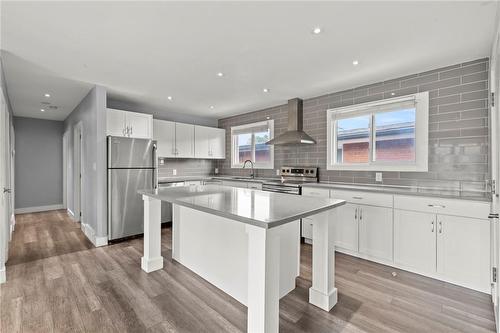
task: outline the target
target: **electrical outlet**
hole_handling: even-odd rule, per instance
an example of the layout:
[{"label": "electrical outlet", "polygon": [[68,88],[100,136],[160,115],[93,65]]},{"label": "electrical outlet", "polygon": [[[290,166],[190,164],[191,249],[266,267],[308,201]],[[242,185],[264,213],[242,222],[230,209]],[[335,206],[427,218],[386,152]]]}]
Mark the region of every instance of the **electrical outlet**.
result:
[{"label": "electrical outlet", "polygon": [[375,175],[376,177],[376,181],[378,182],[382,182],[382,174],[381,172],[377,172]]},{"label": "electrical outlet", "polygon": [[175,177],[177,175],[177,171],[178,170],[174,169],[173,168],[172,173]]},{"label": "electrical outlet", "polygon": [[279,176],[280,176],[280,169],[276,169],[276,175]]},{"label": "electrical outlet", "polygon": [[219,173],[219,169],[217,168],[215,168],[214,173],[217,174]]},{"label": "electrical outlet", "polygon": [[162,158],[159,159],[159,164],[162,165],[166,164],[165,163],[164,159]]}]

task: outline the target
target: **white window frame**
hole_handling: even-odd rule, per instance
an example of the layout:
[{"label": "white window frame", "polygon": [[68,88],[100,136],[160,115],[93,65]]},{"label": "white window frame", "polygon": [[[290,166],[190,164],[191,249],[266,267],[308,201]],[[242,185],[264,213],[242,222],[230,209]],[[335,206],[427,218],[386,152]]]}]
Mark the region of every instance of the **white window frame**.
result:
[{"label": "white window frame", "polygon": [[268,126],[270,134],[270,139],[274,139],[274,120],[269,120],[253,123],[231,127],[231,168],[242,168],[244,163],[236,163],[236,157],[238,156],[238,152],[236,151],[238,147],[237,142],[237,136],[233,134],[236,131],[248,130],[248,133],[252,133],[252,155],[251,159],[254,163],[254,169],[274,169],[274,146],[270,145],[270,163],[255,163],[255,138],[253,134],[253,129],[259,127],[266,125]]},{"label": "white window frame", "polygon": [[[428,146],[429,96],[428,91],[416,94],[370,102],[327,110],[327,170],[379,171],[409,171],[428,172]],[[372,123],[373,116],[371,117],[370,124],[371,132],[369,138],[369,163],[363,163],[341,164],[337,163],[337,145],[336,120],[359,116],[370,115],[377,114],[376,109],[389,104],[414,100],[416,104],[415,123],[415,162],[379,161],[373,161],[373,153],[374,127]]]}]

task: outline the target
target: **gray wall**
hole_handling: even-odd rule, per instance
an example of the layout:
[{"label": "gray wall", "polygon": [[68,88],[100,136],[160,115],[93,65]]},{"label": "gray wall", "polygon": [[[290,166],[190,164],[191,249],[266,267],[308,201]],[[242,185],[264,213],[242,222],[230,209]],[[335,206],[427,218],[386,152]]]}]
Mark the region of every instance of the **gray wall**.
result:
[{"label": "gray wall", "polygon": [[82,199],[83,222],[92,228],[96,236],[102,237],[107,235],[106,164],[106,93],[105,87],[99,86],[95,86],[66,119],[64,122],[64,131],[68,138],[68,178],[67,182],[68,188],[68,208],[74,212],[74,184],[77,177],[74,162],[74,134],[75,128],[80,122],[83,126],[82,147],[83,162],[82,167],[83,189],[84,195]]},{"label": "gray wall", "polygon": [[15,209],[22,208],[55,205],[62,205],[63,201],[63,179],[62,146],[63,122],[30,118],[14,117],[15,135],[15,168],[16,172],[15,177],[16,188],[15,199]]},{"label": "gray wall", "polygon": [[[275,146],[275,169],[285,165],[320,166],[320,180],[353,183],[375,183],[375,172],[355,171],[326,171],[326,164],[326,125],[326,109],[394,97],[390,93],[395,92],[397,96],[426,91],[430,92],[429,151],[429,172],[383,172],[383,184],[434,186],[467,190],[484,190],[486,180],[490,178],[489,154],[488,111],[488,58],[469,62],[364,86],[313,98],[304,101],[304,130],[318,141],[315,146],[293,147]],[[228,158],[219,164],[220,172],[228,174],[240,174],[246,171],[231,169],[230,160],[230,130],[231,126],[265,120],[268,116],[275,120],[275,136],[284,133],[287,125],[287,109],[285,104],[275,107],[219,120],[219,128],[226,128],[226,153]],[[275,170],[258,170],[259,176],[275,176]]]}]

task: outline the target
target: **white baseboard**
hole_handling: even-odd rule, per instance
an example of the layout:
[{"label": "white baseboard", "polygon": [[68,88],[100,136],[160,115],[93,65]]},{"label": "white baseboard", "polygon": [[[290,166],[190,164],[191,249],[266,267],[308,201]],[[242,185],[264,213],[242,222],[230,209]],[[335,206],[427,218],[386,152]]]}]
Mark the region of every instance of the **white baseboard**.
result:
[{"label": "white baseboard", "polygon": [[108,245],[108,237],[106,236],[97,236],[96,237],[95,232],[91,226],[87,224],[83,223],[81,223],[81,228],[86,237],[92,242],[95,247],[99,247]]},{"label": "white baseboard", "polygon": [[75,222],[79,222],[79,221],[76,217],[74,213],[69,209],[67,209],[67,213],[71,219],[71,220]]},{"label": "white baseboard", "polygon": [[6,269],[5,265],[1,268],[0,269],[0,284],[1,284],[6,282]]},{"label": "white baseboard", "polygon": [[18,208],[15,209],[15,214],[33,213],[36,212],[42,212],[46,211],[63,209],[63,204],[55,204],[57,205],[38,206],[34,207]]}]

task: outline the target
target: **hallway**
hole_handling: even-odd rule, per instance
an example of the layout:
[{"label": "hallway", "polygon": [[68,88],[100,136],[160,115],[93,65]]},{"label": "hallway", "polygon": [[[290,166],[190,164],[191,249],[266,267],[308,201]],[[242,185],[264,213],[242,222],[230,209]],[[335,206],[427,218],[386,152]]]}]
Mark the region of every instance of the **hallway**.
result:
[{"label": "hallway", "polygon": [[37,213],[20,214],[16,216],[16,222],[15,229],[12,240],[9,245],[9,259],[6,264],[7,267],[22,263],[26,263],[45,258],[62,255],[83,250],[91,249],[93,245],[85,236],[80,228],[80,223],[73,222],[64,209]]}]

